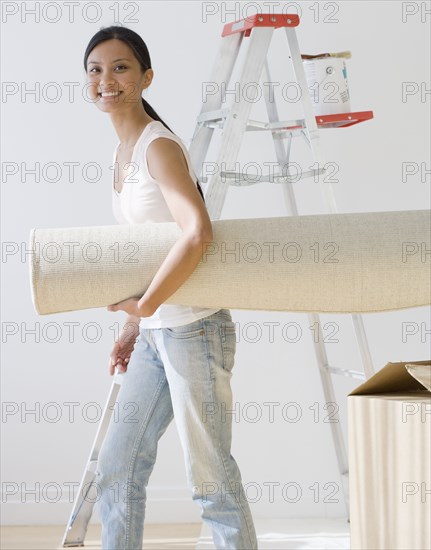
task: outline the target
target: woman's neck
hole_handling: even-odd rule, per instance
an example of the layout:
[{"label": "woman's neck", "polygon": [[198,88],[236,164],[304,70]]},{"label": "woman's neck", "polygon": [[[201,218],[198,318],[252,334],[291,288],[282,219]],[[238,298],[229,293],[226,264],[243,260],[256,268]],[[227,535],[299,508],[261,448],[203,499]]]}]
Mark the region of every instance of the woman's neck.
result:
[{"label": "woman's neck", "polygon": [[126,150],[133,147],[141,134],[146,125],[154,120],[145,112],[142,105],[142,109],[137,110],[131,110],[120,113],[111,113],[111,120],[120,141],[120,146],[121,150]]}]

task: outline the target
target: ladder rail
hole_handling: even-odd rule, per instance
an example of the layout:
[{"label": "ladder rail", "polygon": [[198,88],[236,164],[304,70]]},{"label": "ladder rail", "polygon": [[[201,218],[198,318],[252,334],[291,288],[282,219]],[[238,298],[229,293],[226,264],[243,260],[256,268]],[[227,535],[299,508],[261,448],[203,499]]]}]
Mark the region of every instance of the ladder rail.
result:
[{"label": "ladder rail", "polygon": [[[308,138],[313,157],[319,163],[317,167],[323,166],[322,160],[323,156],[321,151],[320,142],[320,135],[313,109],[311,98],[309,94],[298,42],[295,30],[294,28],[285,28],[285,31],[289,47],[294,73],[301,90],[302,103],[306,125],[306,134]],[[336,203],[335,196],[331,185],[323,177],[323,185],[319,187],[321,191],[324,202],[330,212],[337,213],[338,209]]]},{"label": "ladder rail", "polygon": [[213,93],[206,97],[203,102],[198,120],[202,120],[202,123],[197,123],[192,139],[189,151],[193,166],[196,174],[200,174],[203,163],[205,159],[213,136],[214,128],[204,124],[205,114],[220,110],[223,100],[223,82],[227,85],[231,78],[235,63],[237,59],[243,38],[243,33],[235,33],[222,40],[222,44],[216,59],[214,67],[210,76],[209,83],[217,86]]},{"label": "ladder rail", "polygon": [[368,341],[364,325],[362,316],[358,314],[352,314],[351,316],[353,324],[361,355],[361,358],[366,379],[368,379],[375,374],[375,370],[372,359]]},{"label": "ladder rail", "polygon": [[[275,123],[279,121],[279,116],[277,106],[275,102],[275,92],[270,73],[268,61],[267,58],[263,67],[262,78],[269,85],[264,87],[264,98],[268,115],[268,119],[270,123]],[[276,157],[280,168],[290,175],[289,164],[292,140],[292,136],[290,134],[285,150],[284,139],[280,139],[276,132],[271,131]],[[299,214],[297,206],[296,199],[291,181],[287,181],[282,186],[283,194],[286,207],[288,214],[295,217]],[[284,167],[288,167],[286,171]]]},{"label": "ladder rail", "polygon": [[120,390],[123,373],[117,372],[112,383],[91,449],[85,468],[74,502],[62,541],[62,547],[84,546],[84,541],[90,519],[92,515],[95,501],[87,496],[91,489],[91,485],[95,478],[98,458],[100,450],[107,432],[117,396]]},{"label": "ladder rail", "polygon": [[[311,313],[307,315],[311,326],[318,327],[318,336],[317,341],[312,340],[323,390],[324,397],[326,403],[336,403],[335,391],[332,382],[331,373],[327,370],[328,360],[322,332],[320,318],[318,314]],[[342,483],[347,516],[349,514],[348,471],[348,462],[346,446],[344,440],[337,412],[335,421],[329,423],[332,437],[334,442],[335,452]],[[280,167],[289,162],[290,154],[290,143],[285,151],[282,140],[278,139],[273,139],[274,146],[278,163]],[[295,216],[299,215],[295,196],[290,182],[286,182],[283,186],[288,188],[284,194],[287,210]],[[265,96],[265,100],[268,116],[270,122],[276,122],[279,117],[274,95],[270,95],[269,92]],[[268,63],[266,63],[264,68],[263,79],[267,82],[272,82]],[[311,99],[308,94],[303,98],[310,108],[311,106]],[[315,146],[312,152],[320,154],[320,148]],[[314,113],[312,117],[315,123]],[[311,110],[304,108],[304,111]],[[318,136],[313,139],[317,140]]]},{"label": "ladder rail", "polygon": [[[222,162],[228,170],[233,170],[237,158],[251,108],[251,101],[241,101],[234,104],[225,120],[223,128],[223,138],[216,163],[216,171],[210,179],[205,196],[210,219],[219,219],[228,189],[229,183],[227,179],[221,177],[221,170]],[[249,39],[247,54],[248,62],[244,63],[241,73],[239,84],[240,96],[248,83],[253,82],[258,83],[259,79],[254,78],[257,73],[260,77],[274,30],[272,27],[261,27],[259,33],[253,33]]]}]

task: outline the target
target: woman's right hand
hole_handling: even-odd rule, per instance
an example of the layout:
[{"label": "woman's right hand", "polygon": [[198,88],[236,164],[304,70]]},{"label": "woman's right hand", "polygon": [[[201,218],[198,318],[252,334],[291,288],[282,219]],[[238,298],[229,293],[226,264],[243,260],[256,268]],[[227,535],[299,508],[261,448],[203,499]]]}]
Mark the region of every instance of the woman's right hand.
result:
[{"label": "woman's right hand", "polygon": [[118,372],[126,372],[131,355],[133,351],[137,336],[139,335],[139,318],[129,316],[126,320],[124,327],[121,331],[118,339],[114,345],[110,355],[109,372],[111,376],[115,373],[115,369],[117,366]]}]

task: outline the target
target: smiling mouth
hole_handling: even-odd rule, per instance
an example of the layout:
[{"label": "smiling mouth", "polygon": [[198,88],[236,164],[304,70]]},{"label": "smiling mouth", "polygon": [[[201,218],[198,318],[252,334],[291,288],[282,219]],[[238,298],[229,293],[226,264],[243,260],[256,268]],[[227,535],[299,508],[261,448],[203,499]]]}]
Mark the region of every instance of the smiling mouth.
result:
[{"label": "smiling mouth", "polygon": [[117,92],[108,92],[98,93],[98,97],[104,97],[102,98],[109,97],[117,97],[123,92],[121,91]]}]

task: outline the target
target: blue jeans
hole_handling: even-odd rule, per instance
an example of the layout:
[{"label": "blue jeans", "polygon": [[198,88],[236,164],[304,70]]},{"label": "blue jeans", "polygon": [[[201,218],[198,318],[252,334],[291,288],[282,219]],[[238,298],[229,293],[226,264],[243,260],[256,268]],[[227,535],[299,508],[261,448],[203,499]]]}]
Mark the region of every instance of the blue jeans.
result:
[{"label": "blue jeans", "polygon": [[179,327],[152,329],[141,328],[118,394],[116,414],[112,416],[99,456],[96,472],[98,499],[95,504],[102,522],[102,550],[142,549],[146,498],[146,487],[156,459],[158,441],[167,428],[174,415],[184,456],[187,477],[192,499],[200,505],[202,519],[210,525],[216,549],[257,549],[256,534],[248,502],[245,496],[239,468],[231,453],[232,411],[232,393],[230,384],[236,349],[235,324],[228,309],[221,309],[207,317]]}]

